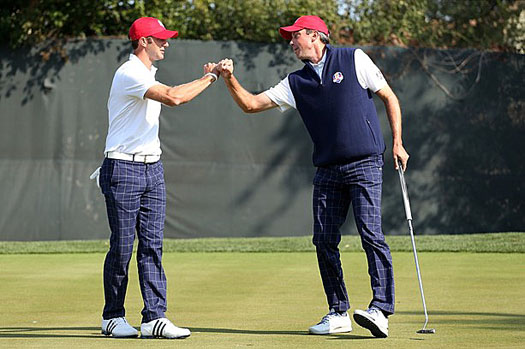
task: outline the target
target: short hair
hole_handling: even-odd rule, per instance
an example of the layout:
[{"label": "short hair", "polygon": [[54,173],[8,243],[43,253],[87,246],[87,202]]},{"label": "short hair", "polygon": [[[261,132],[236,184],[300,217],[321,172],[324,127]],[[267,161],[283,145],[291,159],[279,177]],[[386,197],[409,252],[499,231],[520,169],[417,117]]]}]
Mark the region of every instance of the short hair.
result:
[{"label": "short hair", "polygon": [[131,41],[131,42],[133,50],[136,50],[138,48],[139,44],[139,40],[135,40]]},{"label": "short hair", "polygon": [[306,29],[306,33],[309,34],[310,34],[313,32],[317,32],[320,37],[321,42],[325,44],[329,44],[330,42],[329,33],[328,35],[324,33],[317,30],[310,29]]}]

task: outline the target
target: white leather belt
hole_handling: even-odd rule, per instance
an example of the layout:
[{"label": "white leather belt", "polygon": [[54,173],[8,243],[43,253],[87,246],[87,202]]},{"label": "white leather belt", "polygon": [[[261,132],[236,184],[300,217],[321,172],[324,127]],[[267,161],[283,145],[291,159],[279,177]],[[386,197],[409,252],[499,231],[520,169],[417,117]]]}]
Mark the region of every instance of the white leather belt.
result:
[{"label": "white leather belt", "polygon": [[160,160],[160,155],[145,155],[131,154],[123,153],[112,151],[113,152],[108,152],[105,154],[106,158],[113,159],[123,160],[136,162],[147,163],[152,163],[156,162]]}]

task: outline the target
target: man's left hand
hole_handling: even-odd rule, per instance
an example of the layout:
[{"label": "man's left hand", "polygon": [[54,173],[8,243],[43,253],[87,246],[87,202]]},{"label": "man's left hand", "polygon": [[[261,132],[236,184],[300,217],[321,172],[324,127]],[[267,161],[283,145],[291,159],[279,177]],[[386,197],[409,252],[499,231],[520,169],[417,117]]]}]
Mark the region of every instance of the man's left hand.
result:
[{"label": "man's left hand", "polygon": [[409,154],[406,151],[402,144],[394,144],[393,149],[393,157],[395,169],[398,170],[398,159],[401,163],[403,171],[405,171],[407,167],[407,163],[409,158]]}]

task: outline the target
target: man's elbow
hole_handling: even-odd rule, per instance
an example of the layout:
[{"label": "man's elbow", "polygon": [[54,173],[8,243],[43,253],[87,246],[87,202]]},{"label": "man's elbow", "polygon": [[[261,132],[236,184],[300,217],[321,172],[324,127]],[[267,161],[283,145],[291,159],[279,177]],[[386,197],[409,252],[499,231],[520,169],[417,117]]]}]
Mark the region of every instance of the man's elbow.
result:
[{"label": "man's elbow", "polygon": [[170,107],[174,107],[179,106],[188,102],[188,101],[180,97],[176,96],[171,96],[167,98],[166,98],[164,102],[162,103]]},{"label": "man's elbow", "polygon": [[392,92],[386,95],[380,96],[383,101],[386,105],[394,105],[399,104],[399,101],[396,95]]},{"label": "man's elbow", "polygon": [[240,103],[239,104],[240,108],[242,109],[244,113],[252,114],[257,113],[263,110],[260,105],[256,100],[252,99],[253,100],[244,101]]},{"label": "man's elbow", "polygon": [[259,110],[253,106],[243,105],[245,106],[241,106],[241,108],[245,114],[246,113],[251,114],[259,112]]}]

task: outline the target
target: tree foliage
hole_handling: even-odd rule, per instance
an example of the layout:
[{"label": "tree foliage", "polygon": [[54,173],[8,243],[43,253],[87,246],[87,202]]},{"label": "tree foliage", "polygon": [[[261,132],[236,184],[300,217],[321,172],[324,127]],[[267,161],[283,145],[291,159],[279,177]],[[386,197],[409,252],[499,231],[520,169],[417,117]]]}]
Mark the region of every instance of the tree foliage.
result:
[{"label": "tree foliage", "polygon": [[342,32],[347,41],[362,44],[430,47],[433,48],[474,48],[486,50],[517,51],[522,51],[525,31],[524,22],[524,1],[516,0],[360,0],[344,0],[346,12],[342,15],[351,21],[351,26]]},{"label": "tree foliage", "polygon": [[166,26],[179,30],[181,38],[204,40],[237,40],[263,42],[281,42],[277,27],[292,23],[299,15],[310,14],[320,15],[329,25],[334,43],[356,44],[440,47],[466,47],[514,51],[523,50],[525,15],[519,16],[524,10],[524,1],[516,0],[292,0],[107,0],[100,1],[86,0],[69,1],[64,0],[3,0],[0,9],[0,32],[12,47],[31,45],[49,40],[103,36],[125,36],[133,20],[142,16],[153,16],[162,20]]},{"label": "tree foliage", "polygon": [[15,47],[25,44],[32,44],[51,39],[59,39],[73,37],[108,36],[125,36],[133,20],[142,16],[151,16],[159,18],[168,28],[176,28],[180,33],[180,37],[186,39],[213,40],[240,40],[264,42],[274,42],[280,39],[277,29],[280,25],[292,23],[298,16],[314,12],[330,23],[338,23],[337,0],[248,0],[244,1],[232,0],[150,0],[120,1],[116,0],[96,1],[88,0],[66,1],[62,0],[30,1],[6,0],[7,4],[0,8],[0,33],[7,37],[11,46]]}]

